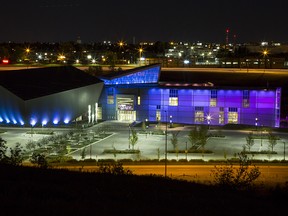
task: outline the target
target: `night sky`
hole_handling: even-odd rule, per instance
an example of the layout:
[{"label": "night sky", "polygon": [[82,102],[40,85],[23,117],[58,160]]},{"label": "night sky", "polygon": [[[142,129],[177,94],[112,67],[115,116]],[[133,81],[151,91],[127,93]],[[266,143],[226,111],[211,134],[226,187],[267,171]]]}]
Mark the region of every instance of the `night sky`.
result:
[{"label": "night sky", "polygon": [[97,42],[108,40],[115,42],[122,40],[128,43],[146,41],[167,41],[210,42],[225,43],[226,29],[230,29],[229,42],[250,42],[271,41],[288,43],[288,0],[240,0],[236,1],[226,0],[178,0],[171,3],[167,0],[147,0],[143,1],[127,0],[50,0],[8,0],[1,3],[1,10],[0,17],[1,23],[0,42],[54,42],[75,41],[79,35],[83,43]]}]

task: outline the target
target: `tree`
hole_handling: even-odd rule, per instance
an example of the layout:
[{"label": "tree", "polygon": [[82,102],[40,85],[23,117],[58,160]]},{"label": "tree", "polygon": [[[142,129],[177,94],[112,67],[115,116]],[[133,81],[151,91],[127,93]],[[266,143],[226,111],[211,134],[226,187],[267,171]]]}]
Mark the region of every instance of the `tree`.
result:
[{"label": "tree", "polygon": [[249,153],[251,149],[251,148],[254,144],[254,141],[252,132],[250,132],[246,138],[246,148],[247,146]]},{"label": "tree", "polygon": [[195,128],[189,132],[188,137],[189,142],[192,144],[192,148],[197,147],[195,146],[200,145],[203,151],[207,142],[207,136],[208,128],[205,126],[200,126],[198,130],[195,126]]},{"label": "tree", "polygon": [[8,160],[10,165],[18,166],[22,164],[24,158],[23,157],[23,153],[20,143],[16,143],[16,146],[14,148],[10,148],[10,156]]},{"label": "tree", "polygon": [[1,138],[3,137],[0,137],[0,163],[4,161],[5,160],[7,156],[6,155],[7,148],[6,143],[6,141]]},{"label": "tree", "polygon": [[189,132],[188,137],[188,139],[192,146],[192,148],[196,147],[196,146],[198,142],[199,137],[198,136],[198,132],[196,127],[195,127]]},{"label": "tree", "polygon": [[172,132],[171,144],[173,145],[174,150],[176,150],[178,146],[178,136],[180,131],[174,131],[176,132]]},{"label": "tree", "polygon": [[272,153],[274,149],[274,147],[277,143],[277,137],[273,134],[270,132],[268,135],[269,147],[269,151],[271,148]]},{"label": "tree", "polygon": [[82,160],[84,160],[86,156],[86,148],[84,147],[81,151],[80,155]]},{"label": "tree", "polygon": [[249,159],[246,154],[242,152],[238,154],[239,158],[239,168],[235,168],[232,164],[227,163],[226,165],[220,166],[215,166],[215,169],[211,171],[214,177],[214,184],[223,187],[228,188],[241,189],[246,188],[252,186],[255,180],[259,177],[261,173],[258,167],[254,165],[252,168],[248,167],[252,164],[251,163]]},{"label": "tree", "polygon": [[115,162],[117,163],[109,164],[100,164],[99,169],[99,173],[105,174],[120,175],[131,175],[133,174],[131,170],[127,169],[124,168],[122,163],[120,162]]},{"label": "tree", "polygon": [[199,142],[202,149],[203,151],[205,148],[206,143],[207,145],[207,137],[208,127],[206,126],[200,126],[199,133],[198,138],[199,136]]},{"label": "tree", "polygon": [[85,72],[93,76],[96,76],[103,73],[103,69],[102,66],[89,66],[88,69],[84,70]]},{"label": "tree", "polygon": [[134,147],[138,141],[138,137],[137,132],[133,129],[131,129],[131,133],[132,135],[130,137],[130,143],[132,146],[133,151],[134,149]]},{"label": "tree", "polygon": [[36,148],[36,145],[34,141],[30,141],[26,144],[26,148],[29,150],[32,150]]},{"label": "tree", "polygon": [[35,164],[41,168],[48,168],[48,162],[44,154],[36,153],[34,152],[31,157],[30,162],[33,164]]}]

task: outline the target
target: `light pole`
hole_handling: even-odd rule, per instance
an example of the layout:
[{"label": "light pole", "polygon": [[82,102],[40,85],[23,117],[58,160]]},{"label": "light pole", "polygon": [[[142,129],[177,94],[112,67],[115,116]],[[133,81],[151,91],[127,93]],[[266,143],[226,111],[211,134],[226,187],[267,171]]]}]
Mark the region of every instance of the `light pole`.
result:
[{"label": "light pole", "polygon": [[264,61],[264,71],[265,73],[266,65],[266,61],[267,63],[266,59],[267,55],[268,55],[268,51],[266,50],[263,51]]},{"label": "light pole", "polygon": [[186,151],[185,149],[186,157],[186,162],[187,160],[187,155],[188,151],[187,140],[186,143]]},{"label": "light pole", "polygon": [[128,147],[130,150],[130,124],[128,126],[129,128],[129,132],[128,143]]},{"label": "light pole", "polygon": [[139,66],[141,66],[141,61],[142,55],[141,55],[143,51],[143,49],[141,48],[139,48]]},{"label": "light pole", "polygon": [[26,48],[25,50],[27,62],[27,70],[29,67],[29,60],[30,62],[29,56],[30,50],[31,52],[30,48]]},{"label": "light pole", "polygon": [[285,149],[286,145],[285,147],[286,143],[284,142],[283,141],[284,147],[283,151],[284,149],[283,153],[284,151],[284,162],[285,160]]},{"label": "light pole", "polygon": [[209,113],[206,118],[207,119],[208,129],[209,130],[210,130],[211,116]]},{"label": "light pole", "polygon": [[256,116],[255,121],[256,131],[258,131],[258,126],[257,128],[258,124],[258,118]]},{"label": "light pole", "polygon": [[165,111],[166,115],[166,124],[165,139],[165,173],[164,177],[167,177],[167,139],[168,125],[168,115],[167,111]]}]

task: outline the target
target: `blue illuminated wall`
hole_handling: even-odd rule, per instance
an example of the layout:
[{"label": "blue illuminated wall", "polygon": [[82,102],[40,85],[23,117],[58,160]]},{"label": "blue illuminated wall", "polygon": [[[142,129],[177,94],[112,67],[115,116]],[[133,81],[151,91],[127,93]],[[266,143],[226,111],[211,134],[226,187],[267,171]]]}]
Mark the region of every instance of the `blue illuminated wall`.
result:
[{"label": "blue illuminated wall", "polygon": [[18,98],[14,95],[5,89],[0,86],[0,119],[2,124],[9,123],[7,124],[28,125],[39,126],[63,124],[68,124],[77,117],[81,115],[86,115],[88,111],[88,106],[97,103],[103,88],[103,83],[99,83],[97,84],[91,85],[58,93],[42,97],[24,101]]},{"label": "blue illuminated wall", "polygon": [[156,67],[146,69],[130,74],[119,77],[114,78],[110,80],[106,79],[103,79],[105,85],[113,85],[130,84],[134,84],[153,83],[157,83],[159,78],[160,70],[160,66],[156,66]]},{"label": "blue illuminated wall", "polygon": [[0,124],[14,124],[23,125],[24,123],[24,117],[25,105],[24,101],[14,95],[1,86],[0,87],[0,95],[1,93],[0,102]]},{"label": "blue illuminated wall", "polygon": [[[161,117],[161,121],[165,122],[166,120],[170,121],[170,115],[174,123],[195,124],[208,124],[207,116],[211,116],[211,120],[209,120],[209,124],[214,125],[222,125],[230,123],[231,116],[236,113],[235,121],[238,124],[257,125],[262,126],[279,127],[280,119],[280,107],[281,89],[259,90],[255,89],[247,90],[249,93],[248,101],[246,101],[248,105],[244,105],[243,91],[246,89],[216,89],[217,95],[216,105],[211,106],[211,88],[202,89],[177,88],[178,106],[169,106],[170,88],[161,87],[156,85],[148,87],[133,85],[124,85],[120,86],[117,85],[113,86],[106,86],[101,97],[101,101],[103,113],[103,119],[117,119],[117,111],[116,102],[113,104],[107,104],[108,91],[113,92],[115,101],[118,95],[134,95],[134,109],[137,114],[137,121],[143,121],[147,119],[150,121],[157,121],[156,114],[160,112]],[[195,113],[197,109],[202,110],[204,117],[204,122],[195,122]],[[140,95],[141,100],[141,104],[137,105],[137,99]]]}]

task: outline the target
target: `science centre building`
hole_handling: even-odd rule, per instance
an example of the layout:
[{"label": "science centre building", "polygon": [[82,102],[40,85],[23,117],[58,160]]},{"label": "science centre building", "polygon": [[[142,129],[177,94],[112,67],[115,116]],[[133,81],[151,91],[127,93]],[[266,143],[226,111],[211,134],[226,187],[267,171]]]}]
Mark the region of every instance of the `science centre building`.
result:
[{"label": "science centre building", "polygon": [[9,124],[29,126],[40,126],[64,124],[68,124],[76,120],[81,120],[86,114],[87,107],[90,107],[90,112],[94,112],[103,87],[103,82],[97,78],[93,77],[74,67],[49,67],[42,68],[7,71],[0,71],[0,124]]},{"label": "science centre building", "polygon": [[253,82],[242,74],[194,72],[188,71],[161,71],[161,64],[154,64],[128,70],[111,72],[106,75],[95,77],[88,74],[83,71],[71,66],[53,67],[11,71],[0,71],[0,124],[8,124],[40,126],[52,124],[67,124],[77,121],[82,121],[93,124],[99,120],[115,120],[130,123],[135,121],[166,122],[188,124],[199,124],[214,125],[237,124],[254,125],[274,127],[280,127],[280,113],[281,87],[268,87],[258,82],[253,77]]}]

